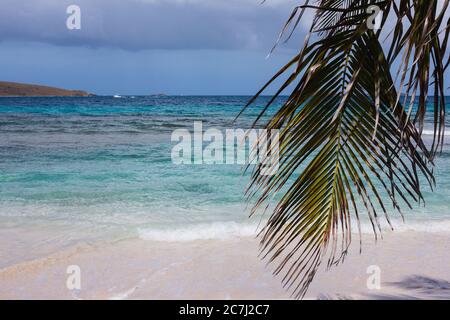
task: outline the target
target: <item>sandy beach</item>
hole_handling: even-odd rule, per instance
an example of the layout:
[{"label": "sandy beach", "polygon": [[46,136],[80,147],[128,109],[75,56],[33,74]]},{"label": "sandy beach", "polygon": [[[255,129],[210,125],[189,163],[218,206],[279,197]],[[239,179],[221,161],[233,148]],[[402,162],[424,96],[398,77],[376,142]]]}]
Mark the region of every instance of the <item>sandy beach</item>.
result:
[{"label": "sandy beach", "polygon": [[[125,240],[107,244],[79,244],[44,257],[11,265],[0,269],[0,299],[289,299],[291,295],[282,288],[279,278],[271,276],[271,268],[257,258],[258,242],[250,237],[226,240],[211,240],[184,242],[159,242],[139,240]],[[375,244],[372,238],[364,236],[361,256],[356,242],[344,264],[329,271],[321,270],[312,284],[306,298],[315,299],[450,299],[450,235],[445,233],[398,232],[385,234],[384,239]],[[68,276],[67,268],[72,265],[80,266],[81,275],[81,290],[68,290],[66,284]],[[367,289],[368,266],[378,266],[381,273],[381,289]]]}]

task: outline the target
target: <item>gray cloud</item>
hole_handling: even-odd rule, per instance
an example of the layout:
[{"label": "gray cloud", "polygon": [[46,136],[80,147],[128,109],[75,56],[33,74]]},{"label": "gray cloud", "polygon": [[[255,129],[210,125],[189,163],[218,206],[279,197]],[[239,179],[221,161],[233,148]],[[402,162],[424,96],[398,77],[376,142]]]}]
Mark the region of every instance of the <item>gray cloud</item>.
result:
[{"label": "gray cloud", "polygon": [[[117,47],[127,50],[160,49],[267,49],[273,44],[282,25],[298,0],[268,0],[262,5],[260,0],[2,0],[0,15],[0,40],[34,41],[67,46]],[[66,25],[66,7],[71,4],[80,5],[82,16],[82,30],[67,30]],[[292,39],[291,46],[299,43]]]}]

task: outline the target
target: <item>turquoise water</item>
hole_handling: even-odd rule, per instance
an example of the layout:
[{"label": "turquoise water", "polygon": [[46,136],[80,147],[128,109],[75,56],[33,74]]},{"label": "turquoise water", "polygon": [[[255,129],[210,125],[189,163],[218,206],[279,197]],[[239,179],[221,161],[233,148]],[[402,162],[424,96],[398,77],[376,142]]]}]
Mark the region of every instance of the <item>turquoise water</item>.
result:
[{"label": "turquoise water", "polygon": [[[242,176],[242,165],[173,165],[171,159],[171,149],[175,144],[169,140],[173,129],[193,129],[193,121],[203,121],[204,127],[227,128],[249,128],[258,111],[258,106],[248,112],[233,125],[233,120],[250,97],[125,97],[120,99],[109,97],[91,97],[87,98],[0,98],[0,228],[51,228],[65,230],[72,240],[96,237],[140,237],[145,239],[166,241],[220,238],[236,235],[253,235],[259,219],[249,219],[243,198],[243,192],[249,176]],[[424,231],[450,230],[450,149],[447,143],[437,162],[438,189],[433,193],[426,191],[427,207],[417,207],[411,212],[406,211],[407,225],[399,224],[399,228],[414,228]],[[262,98],[257,104],[261,104],[268,98]]]}]

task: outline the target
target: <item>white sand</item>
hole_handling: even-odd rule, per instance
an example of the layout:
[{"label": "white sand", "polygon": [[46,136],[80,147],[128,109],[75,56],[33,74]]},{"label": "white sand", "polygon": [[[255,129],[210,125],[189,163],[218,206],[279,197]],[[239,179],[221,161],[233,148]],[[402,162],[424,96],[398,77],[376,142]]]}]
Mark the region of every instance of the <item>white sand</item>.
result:
[{"label": "white sand", "polygon": [[[264,263],[257,258],[257,240],[242,238],[233,240],[213,241],[199,241],[180,243],[168,243],[139,240],[129,240],[107,245],[94,245],[82,244],[46,257],[0,268],[0,299],[204,299],[289,299],[289,294],[281,287],[280,279],[272,276],[270,267],[266,268]],[[450,234],[404,232],[385,234],[385,238],[375,245],[372,238],[364,238],[363,253],[355,246],[344,264],[327,272],[319,271],[306,297],[312,299],[321,298],[344,299],[356,298],[369,299],[450,298]],[[78,265],[81,269],[81,290],[68,290],[66,286],[67,275],[66,270],[69,265]],[[378,265],[381,271],[381,290],[369,290],[366,284],[368,276],[367,269],[370,265]]]}]

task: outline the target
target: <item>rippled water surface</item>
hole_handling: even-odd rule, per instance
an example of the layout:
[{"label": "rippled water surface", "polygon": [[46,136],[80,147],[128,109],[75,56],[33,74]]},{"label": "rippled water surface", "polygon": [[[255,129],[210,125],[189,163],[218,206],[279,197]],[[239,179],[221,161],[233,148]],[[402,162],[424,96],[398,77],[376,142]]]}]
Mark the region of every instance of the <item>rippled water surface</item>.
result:
[{"label": "rippled water surface", "polygon": [[[192,130],[194,121],[203,121],[204,127],[228,128],[233,127],[248,128],[258,112],[257,106],[233,123],[234,118],[250,97],[126,97],[118,99],[110,97],[91,97],[87,98],[0,98],[0,228],[9,229],[26,226],[64,230],[64,237],[73,239],[109,236],[139,236],[145,239],[166,241],[220,238],[230,235],[253,235],[258,220],[249,220],[242,194],[249,177],[242,175],[242,167],[238,165],[173,165],[171,159],[171,150],[174,145],[169,138],[173,130],[182,128]],[[447,144],[437,162],[438,189],[433,193],[425,190],[427,205],[405,213],[410,223],[399,228],[418,228],[424,231],[449,230],[450,208],[450,150]],[[261,105],[268,98],[262,98],[257,104]]]}]

